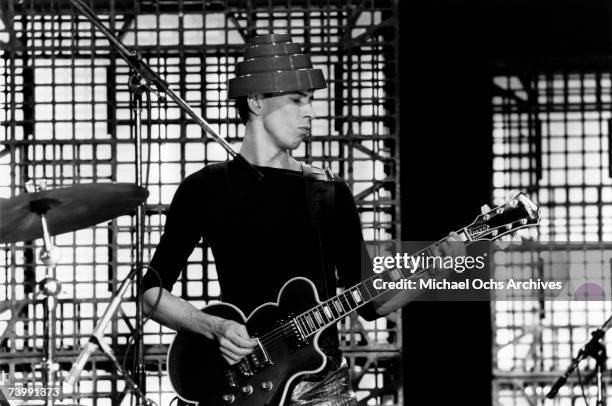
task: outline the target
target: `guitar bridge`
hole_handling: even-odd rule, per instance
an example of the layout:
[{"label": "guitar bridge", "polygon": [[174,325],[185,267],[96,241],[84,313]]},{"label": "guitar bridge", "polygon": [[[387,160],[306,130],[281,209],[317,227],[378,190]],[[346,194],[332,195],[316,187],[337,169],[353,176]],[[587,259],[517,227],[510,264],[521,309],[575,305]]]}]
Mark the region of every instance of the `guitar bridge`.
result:
[{"label": "guitar bridge", "polygon": [[236,364],[236,368],[241,375],[245,377],[253,376],[266,367],[273,364],[273,363],[269,355],[259,338],[256,338],[258,344],[258,348],[252,353],[243,358],[241,361]]}]

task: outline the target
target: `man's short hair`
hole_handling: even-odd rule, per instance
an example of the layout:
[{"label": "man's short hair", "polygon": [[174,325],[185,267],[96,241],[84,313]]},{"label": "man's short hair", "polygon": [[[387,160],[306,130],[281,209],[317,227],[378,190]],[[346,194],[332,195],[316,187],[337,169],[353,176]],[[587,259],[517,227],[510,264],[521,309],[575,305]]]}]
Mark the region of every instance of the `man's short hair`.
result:
[{"label": "man's short hair", "polygon": [[242,96],[235,99],[235,107],[237,110],[240,119],[242,123],[246,125],[249,119],[249,113],[251,112],[247,99],[248,96]]},{"label": "man's short hair", "polygon": [[[248,96],[240,96],[235,99],[235,108],[237,109],[239,117],[242,123],[246,125],[249,119],[249,115],[252,111],[248,104]],[[277,96],[284,93],[265,93],[260,96],[263,98],[267,98]]]}]

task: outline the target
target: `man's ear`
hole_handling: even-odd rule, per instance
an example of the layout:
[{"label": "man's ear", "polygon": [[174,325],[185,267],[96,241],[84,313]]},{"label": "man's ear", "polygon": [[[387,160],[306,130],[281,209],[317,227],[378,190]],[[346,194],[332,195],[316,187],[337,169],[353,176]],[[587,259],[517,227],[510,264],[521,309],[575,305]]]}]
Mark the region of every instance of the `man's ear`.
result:
[{"label": "man's ear", "polygon": [[253,94],[255,95],[249,95],[247,98],[247,103],[249,108],[254,115],[260,115],[262,111],[262,107],[263,105],[262,100],[262,96],[258,94]]}]

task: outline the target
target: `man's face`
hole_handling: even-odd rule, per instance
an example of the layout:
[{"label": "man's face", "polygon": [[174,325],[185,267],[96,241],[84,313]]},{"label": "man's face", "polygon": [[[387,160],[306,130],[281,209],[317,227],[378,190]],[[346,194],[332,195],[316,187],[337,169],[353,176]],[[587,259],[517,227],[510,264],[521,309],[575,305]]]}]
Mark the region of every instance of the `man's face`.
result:
[{"label": "man's face", "polygon": [[287,149],[292,150],[297,148],[305,137],[310,136],[311,126],[311,121],[315,116],[312,106],[313,91],[300,91],[262,99],[262,118],[264,127],[270,135],[275,143],[282,149]]}]

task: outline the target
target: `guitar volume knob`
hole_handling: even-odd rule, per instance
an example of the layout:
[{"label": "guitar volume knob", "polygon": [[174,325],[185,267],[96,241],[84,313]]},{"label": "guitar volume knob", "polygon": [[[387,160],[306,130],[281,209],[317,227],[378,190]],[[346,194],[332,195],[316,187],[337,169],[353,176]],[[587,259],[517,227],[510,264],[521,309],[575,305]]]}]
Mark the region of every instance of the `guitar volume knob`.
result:
[{"label": "guitar volume knob", "polygon": [[231,404],[236,400],[235,395],[231,394],[226,394],[222,396],[223,401],[227,404]]},{"label": "guitar volume knob", "polygon": [[260,386],[262,390],[267,391],[268,391],[272,390],[273,386],[272,382],[268,381],[263,381]]},{"label": "guitar volume knob", "polygon": [[237,387],[236,377],[234,372],[227,370],[225,375],[229,386],[232,387]]},{"label": "guitar volume knob", "polygon": [[242,387],[242,393],[246,395],[251,395],[253,392],[253,386],[251,385],[246,385]]}]

